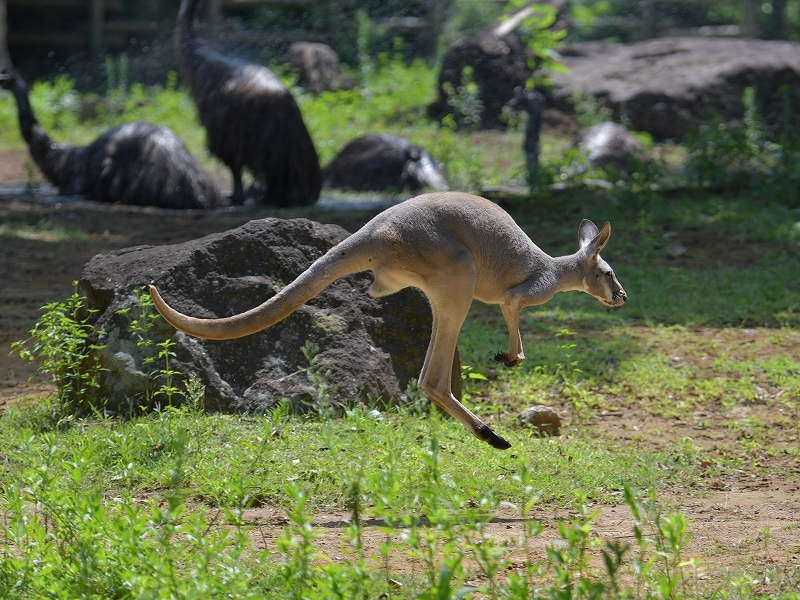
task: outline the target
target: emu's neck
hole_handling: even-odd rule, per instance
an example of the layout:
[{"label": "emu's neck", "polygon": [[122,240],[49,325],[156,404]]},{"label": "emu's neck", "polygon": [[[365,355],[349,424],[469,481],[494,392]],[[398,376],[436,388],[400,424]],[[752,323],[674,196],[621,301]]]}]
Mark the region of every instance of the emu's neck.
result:
[{"label": "emu's neck", "polygon": [[30,105],[27,85],[19,79],[17,79],[12,89],[13,94],[17,103],[19,123],[22,135],[26,142],[31,145],[39,138],[47,143],[51,143],[50,139],[39,124]]},{"label": "emu's neck", "polygon": [[199,0],[182,0],[178,15],[178,36],[179,50],[182,57],[194,54],[198,49],[202,42],[198,36],[196,24],[196,17]]},{"label": "emu's neck", "polygon": [[178,15],[178,22],[179,28],[185,27],[194,31],[194,22],[196,15],[199,0],[182,0]]},{"label": "emu's neck", "polygon": [[198,53],[204,45],[198,35],[195,21],[198,4],[198,0],[182,0],[178,16],[178,50],[182,65],[182,72],[190,88],[195,88],[195,73],[202,60]]},{"label": "emu's neck", "polygon": [[29,147],[32,157],[47,178],[58,187],[62,187],[64,166],[71,149],[55,144],[36,119],[30,104],[27,85],[18,78],[12,90],[17,103],[19,123],[22,135]]}]

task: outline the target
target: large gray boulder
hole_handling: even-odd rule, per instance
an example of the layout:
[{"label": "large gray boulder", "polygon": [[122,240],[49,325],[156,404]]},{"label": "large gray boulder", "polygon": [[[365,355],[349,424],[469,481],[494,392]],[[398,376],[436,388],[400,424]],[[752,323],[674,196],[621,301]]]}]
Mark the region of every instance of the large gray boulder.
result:
[{"label": "large gray boulder", "polygon": [[552,74],[554,107],[569,111],[573,94],[604,99],[618,118],[624,112],[635,130],[648,132],[659,139],[668,138],[681,139],[700,124],[716,117],[730,122],[743,117],[742,92],[747,87],[753,87],[763,115],[770,123],[785,113],[781,104],[781,88],[787,86],[794,114],[800,109],[800,44],[791,42],[725,38],[682,37],[653,39],[629,45],[592,42],[571,45],[560,50],[569,72]]},{"label": "large gray boulder", "polygon": [[[411,288],[383,299],[372,299],[366,291],[373,277],[367,272],[342,278],[276,326],[231,342],[202,340],[177,332],[160,318],[144,319],[138,299],[144,285],[153,282],[169,302],[180,311],[199,317],[221,317],[243,312],[270,298],[331,247],[349,235],[344,229],[303,219],[285,220],[270,218],[250,222],[238,228],[177,245],[153,247],[141,246],[95,256],[84,268],[79,282],[91,309],[95,309],[95,336],[106,345],[101,354],[100,396],[108,398],[108,408],[123,412],[152,401],[153,381],[147,375],[163,367],[163,360],[147,362],[158,350],[152,343],[170,338],[176,342],[171,367],[182,373],[178,380],[193,374],[206,386],[206,408],[218,410],[251,412],[267,410],[285,397],[298,410],[311,403],[346,405],[367,399],[387,403],[401,401],[411,379],[419,376],[431,331],[431,312],[424,294]],[[149,345],[140,343],[136,325],[150,320]],[[302,350],[307,341],[318,347],[312,368]],[[460,387],[460,376],[453,381]]]}]

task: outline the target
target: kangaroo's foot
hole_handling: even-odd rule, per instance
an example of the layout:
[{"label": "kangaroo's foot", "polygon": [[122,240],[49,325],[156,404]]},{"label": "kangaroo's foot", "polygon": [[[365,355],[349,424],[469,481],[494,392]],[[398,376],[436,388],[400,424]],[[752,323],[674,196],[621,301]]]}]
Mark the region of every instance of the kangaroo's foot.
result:
[{"label": "kangaroo's foot", "polygon": [[494,448],[504,450],[510,448],[511,444],[507,441],[493,432],[489,427],[484,424],[477,431],[477,437],[482,440],[488,443]]},{"label": "kangaroo's foot", "polygon": [[524,359],[524,355],[518,355],[512,358],[509,357],[507,352],[499,352],[494,355],[494,360],[498,362],[503,362],[505,366],[512,367],[519,365]]}]

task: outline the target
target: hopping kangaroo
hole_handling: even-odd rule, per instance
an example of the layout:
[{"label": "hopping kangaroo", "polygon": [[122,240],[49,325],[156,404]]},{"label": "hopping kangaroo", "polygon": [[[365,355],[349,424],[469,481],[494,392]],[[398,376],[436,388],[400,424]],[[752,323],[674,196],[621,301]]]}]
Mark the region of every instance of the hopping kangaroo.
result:
[{"label": "hopping kangaroo", "polygon": [[433,315],[432,335],[418,383],[430,400],[458,420],[476,437],[501,450],[511,446],[458,401],[451,393],[451,370],[459,331],[474,298],[489,304],[499,304],[509,330],[508,351],[496,355],[494,359],[513,367],[524,359],[518,324],[521,308],[546,303],[557,292],[575,290],[587,292],[608,306],[620,306],[628,299],[610,266],[598,255],[611,235],[609,222],[599,231],[592,221],[582,220],[579,230],[580,248],[575,254],[553,258],[536,246],[504,210],[486,199],[464,193],[448,192],[421,195],[389,208],[314,262],[304,273],[269,300],[250,310],[228,318],[202,319],[186,316],[168,306],[153,285],[149,288],[158,312],[175,328],[196,337],[219,340],[243,337],[278,323],[341,276],[370,270],[375,278],[368,291],[373,297],[384,297],[409,286],[421,289],[429,300]]}]

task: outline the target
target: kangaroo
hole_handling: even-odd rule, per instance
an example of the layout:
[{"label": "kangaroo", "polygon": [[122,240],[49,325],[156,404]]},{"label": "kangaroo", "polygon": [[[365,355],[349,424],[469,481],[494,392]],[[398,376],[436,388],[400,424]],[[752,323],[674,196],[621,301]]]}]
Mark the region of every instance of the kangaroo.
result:
[{"label": "kangaroo", "polygon": [[487,199],[461,192],[440,192],[418,196],[387,209],[329,251],[272,298],[244,313],[220,319],[200,319],[182,314],[168,306],[152,284],[149,289],[158,311],[172,327],[196,337],[217,340],[238,338],[268,328],[289,315],[340,277],[369,270],[375,278],[368,291],[374,297],[384,297],[407,287],[418,287],[428,297],[433,313],[432,335],[419,378],[419,387],[431,401],[463,424],[474,436],[501,450],[511,446],[462,404],[451,394],[451,368],[459,332],[474,298],[488,304],[498,304],[507,323],[509,338],[508,350],[493,357],[507,366],[517,366],[524,358],[518,324],[521,308],[545,303],[558,292],[576,290],[588,293],[607,306],[621,306],[628,298],[610,266],[598,255],[610,237],[609,222],[600,231],[590,220],[582,220],[579,230],[580,249],[572,255],[551,257],[534,244],[506,212]]}]

